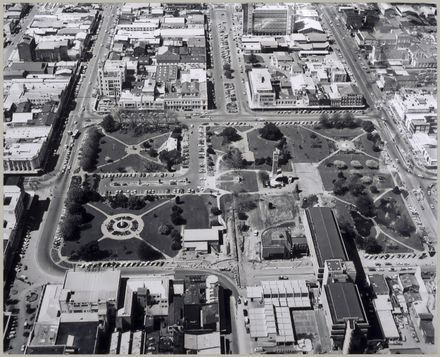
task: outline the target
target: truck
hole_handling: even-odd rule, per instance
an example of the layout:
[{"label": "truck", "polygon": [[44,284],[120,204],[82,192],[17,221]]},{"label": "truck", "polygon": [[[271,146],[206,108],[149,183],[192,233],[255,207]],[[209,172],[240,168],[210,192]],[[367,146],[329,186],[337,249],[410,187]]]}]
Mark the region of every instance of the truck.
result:
[{"label": "truck", "polygon": [[72,136],[74,139],[78,138],[80,133],[78,129],[76,129],[72,132]]}]

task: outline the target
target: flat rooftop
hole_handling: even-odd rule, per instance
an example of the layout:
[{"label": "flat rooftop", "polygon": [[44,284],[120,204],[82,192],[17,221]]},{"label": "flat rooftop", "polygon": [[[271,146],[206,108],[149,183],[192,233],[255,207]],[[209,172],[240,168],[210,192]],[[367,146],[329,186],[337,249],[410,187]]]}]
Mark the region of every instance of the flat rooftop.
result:
[{"label": "flat rooftop", "polygon": [[73,347],[77,349],[77,354],[95,354],[95,349],[96,337],[98,325],[98,320],[93,322],[82,322],[64,323],[60,323],[56,340],[56,344],[61,345],[68,344],[69,336],[73,336]]},{"label": "flat rooftop", "polygon": [[325,260],[334,259],[340,259],[347,261],[348,259],[346,250],[333,212],[330,208],[324,207],[314,207],[306,210],[306,214],[311,232],[312,238],[314,244],[319,267],[323,268]]},{"label": "flat rooftop", "polygon": [[353,319],[359,322],[367,322],[363,307],[360,298],[359,293],[355,284],[347,282],[338,282],[325,285],[325,291],[329,305],[333,323],[344,323],[348,319]]}]

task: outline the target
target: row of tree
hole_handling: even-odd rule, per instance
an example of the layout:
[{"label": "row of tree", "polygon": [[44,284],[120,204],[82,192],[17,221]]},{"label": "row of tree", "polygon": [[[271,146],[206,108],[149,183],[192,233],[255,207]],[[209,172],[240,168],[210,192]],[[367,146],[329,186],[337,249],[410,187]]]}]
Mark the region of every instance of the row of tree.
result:
[{"label": "row of tree", "polygon": [[80,162],[80,164],[83,170],[89,172],[93,171],[96,167],[97,160],[99,151],[100,141],[102,134],[95,129],[90,130],[82,148],[82,156]]},{"label": "row of tree", "polygon": [[365,131],[370,133],[375,130],[374,124],[370,120],[355,119],[351,113],[346,113],[341,116],[339,113],[335,113],[330,117],[327,113],[323,113],[320,117],[320,125],[325,128],[334,128],[338,129],[349,128],[354,129],[352,128],[362,127]]}]

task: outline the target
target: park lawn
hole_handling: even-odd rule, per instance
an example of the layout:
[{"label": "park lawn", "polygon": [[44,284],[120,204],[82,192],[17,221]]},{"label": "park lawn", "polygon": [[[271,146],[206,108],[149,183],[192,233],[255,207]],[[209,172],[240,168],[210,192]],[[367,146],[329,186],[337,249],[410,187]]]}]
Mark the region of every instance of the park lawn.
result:
[{"label": "park lawn", "polygon": [[80,232],[78,239],[74,241],[65,241],[61,250],[61,254],[64,256],[69,257],[73,254],[73,252],[79,249],[80,247],[92,242],[96,241],[101,238],[103,234],[101,230],[101,224],[107,218],[102,213],[95,209],[87,205],[84,205],[88,218],[88,222],[83,225]]},{"label": "park lawn", "polygon": [[280,128],[284,135],[286,136],[293,162],[319,162],[336,150],[335,145],[333,142],[309,131],[303,128],[293,126],[295,127],[282,127]]},{"label": "park lawn", "polygon": [[132,210],[125,208],[114,208],[110,207],[110,205],[105,202],[94,202],[90,204],[94,206],[95,206],[109,215],[114,215],[122,213],[129,213],[137,215],[140,215],[151,209],[152,209],[160,204],[166,200],[164,199],[159,199],[154,201],[150,201],[146,200],[146,205],[144,208],[137,210]]},{"label": "park lawn", "polygon": [[154,172],[167,171],[165,166],[152,161],[135,154],[131,154],[118,161],[112,163],[99,168],[99,172]]},{"label": "park lawn", "polygon": [[381,245],[384,253],[412,253],[412,250],[411,250],[404,246],[390,239],[385,235],[382,233],[380,233],[377,238],[377,242]]},{"label": "park lawn", "polygon": [[367,135],[365,134],[355,141],[355,144],[358,149],[374,157],[379,158],[381,154],[381,151],[377,152],[373,150],[374,142],[367,139]]},{"label": "park lawn", "polygon": [[[126,153],[125,146],[119,142],[110,137],[104,136],[100,140],[100,144],[99,148],[100,148],[97,161],[97,166],[103,165],[109,162],[113,162],[114,161],[122,158]],[[112,161],[106,161],[106,157],[110,158]]]},{"label": "park lawn", "polygon": [[[392,227],[395,221],[391,220],[386,224],[382,222],[378,222],[378,223],[382,230],[393,237],[397,240],[417,250],[423,250],[423,244],[417,234],[416,229],[408,236],[404,236],[394,230]],[[397,208],[400,212],[401,216],[406,217],[407,222],[409,222],[415,229],[416,227],[412,220],[411,216],[406,207],[403,199],[401,194],[397,195],[392,192],[389,192],[381,198],[386,199],[391,198],[395,200]],[[390,212],[380,209],[380,199],[375,203],[377,208],[377,215],[385,216],[386,217],[390,217]]]},{"label": "park lawn", "polygon": [[[238,170],[233,172],[229,172],[220,176],[217,180],[218,184],[217,187],[232,192],[258,192],[258,182],[257,173],[250,171],[242,171]],[[234,177],[238,177],[237,176],[241,177],[242,181],[237,183],[232,181]]]},{"label": "park lawn", "polygon": [[[178,252],[171,249],[172,241],[171,235],[163,235],[158,232],[158,227],[163,224],[173,225],[170,218],[172,206],[176,204],[173,200],[168,203],[143,216],[142,218],[145,224],[141,236],[145,241],[164,253],[169,256],[174,257]],[[200,196],[192,195],[184,195],[180,197],[180,203],[177,205],[183,209],[182,217],[186,220],[185,227],[189,229],[204,228],[209,228],[209,214],[204,201]],[[182,226],[175,226],[174,228],[180,232]]]},{"label": "park lawn", "polygon": [[123,260],[133,260],[150,261],[160,259],[164,259],[164,256],[159,252],[150,246],[145,242],[136,238],[132,238],[127,240],[121,241],[110,239],[104,239],[99,242],[100,249],[110,251],[112,259]]},{"label": "park lawn", "polygon": [[365,132],[362,128],[352,128],[354,129],[346,128],[341,129],[331,128],[321,128],[318,126],[314,128],[313,129],[313,130],[325,136],[333,138],[339,140],[348,140],[352,139],[361,134]]},{"label": "park lawn", "polygon": [[207,194],[202,195],[198,196],[201,197],[207,210],[209,214],[209,226],[215,226],[220,225],[219,221],[218,220],[218,216],[213,215],[211,212],[211,208],[215,207],[219,208],[217,204],[217,197],[213,195]]},{"label": "park lawn", "polygon": [[210,144],[211,144],[213,149],[216,150],[226,153],[229,151],[229,148],[234,146],[232,142],[223,143],[223,136],[218,136],[214,134],[210,137],[211,141]]},{"label": "park lawn", "polygon": [[[258,129],[255,129],[247,134],[249,150],[253,151],[255,159],[260,158],[266,158],[268,157],[273,158],[273,153],[279,141],[272,141],[261,138],[259,134]],[[263,170],[270,170],[272,166],[265,163],[261,165],[255,165],[255,168]],[[289,171],[291,167],[289,161],[280,167],[285,171]],[[290,147],[291,155],[292,153],[291,149]]]},{"label": "park lawn", "polygon": [[143,142],[144,141],[161,134],[168,133],[170,132],[170,130],[163,128],[161,128],[156,131],[152,131],[138,136],[136,136],[133,130],[119,130],[115,132],[112,132],[111,135],[127,144],[128,145],[136,145]]},{"label": "park lawn", "polygon": [[[361,153],[339,153],[322,162],[318,167],[323,183],[325,189],[329,191],[333,190],[333,182],[337,179],[337,175],[340,170],[336,168],[333,164],[336,160],[344,161],[348,168],[342,171],[347,178],[350,173],[350,169],[360,173],[365,176],[366,175],[373,177],[374,176],[380,176],[384,178],[382,181],[377,181],[376,183],[380,184],[381,188],[386,188],[392,179],[388,173],[383,173],[378,169],[370,169],[365,166],[366,161],[371,159],[371,158]],[[357,160],[362,164],[363,168],[355,170],[349,163],[353,160]]]}]

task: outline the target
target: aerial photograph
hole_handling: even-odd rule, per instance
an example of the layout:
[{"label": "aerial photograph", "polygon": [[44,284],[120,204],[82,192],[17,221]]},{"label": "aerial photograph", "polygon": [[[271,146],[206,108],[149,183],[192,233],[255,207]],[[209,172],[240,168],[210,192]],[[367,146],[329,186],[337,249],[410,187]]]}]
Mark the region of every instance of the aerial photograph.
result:
[{"label": "aerial photograph", "polygon": [[256,354],[436,354],[437,222],[437,6],[432,3],[220,3],[97,3],[3,2],[3,353],[51,355],[76,354]]}]

